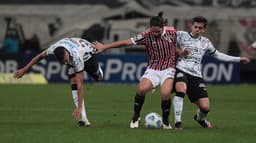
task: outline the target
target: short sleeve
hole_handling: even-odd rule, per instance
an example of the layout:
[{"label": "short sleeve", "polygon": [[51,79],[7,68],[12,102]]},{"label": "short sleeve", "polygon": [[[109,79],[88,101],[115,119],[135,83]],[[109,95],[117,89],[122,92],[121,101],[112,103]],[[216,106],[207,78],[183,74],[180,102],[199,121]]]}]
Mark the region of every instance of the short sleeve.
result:
[{"label": "short sleeve", "polygon": [[144,34],[139,34],[135,36],[131,38],[131,39],[133,43],[133,44],[138,45],[144,45],[145,43],[145,38]]},{"label": "short sleeve", "polygon": [[216,50],[211,41],[209,40],[207,40],[207,49],[206,53],[210,55],[213,55],[216,51]]},{"label": "short sleeve", "polygon": [[56,45],[52,45],[47,49],[46,50],[46,55],[48,56],[49,55],[53,55],[54,53],[55,48],[56,50]]}]

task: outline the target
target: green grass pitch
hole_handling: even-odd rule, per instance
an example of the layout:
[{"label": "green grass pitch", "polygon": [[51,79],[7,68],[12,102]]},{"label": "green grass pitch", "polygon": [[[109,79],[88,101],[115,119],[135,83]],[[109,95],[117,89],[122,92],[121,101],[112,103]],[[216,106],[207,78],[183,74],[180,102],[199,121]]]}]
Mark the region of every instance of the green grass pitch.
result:
[{"label": "green grass pitch", "polygon": [[[211,111],[208,118],[212,123],[214,127],[213,129],[202,129],[193,119],[196,107],[188,101],[187,96],[185,99],[183,117],[183,131],[156,129],[146,129],[143,124],[143,118],[139,129],[129,129],[129,123],[132,115],[133,101],[137,85],[113,85],[97,84],[85,85],[85,96],[84,94],[88,117],[92,124],[90,128],[82,128],[77,126],[76,122],[72,119],[71,114],[74,108],[70,88],[68,84],[51,84],[47,85],[0,85],[0,143],[168,143],[250,143],[255,142],[256,138],[256,92],[255,94],[256,85],[240,85],[218,86],[209,85],[208,89],[211,102]],[[149,93],[146,98],[141,115],[142,119],[148,112],[156,112],[161,113],[160,104],[159,89],[154,93]],[[170,116],[170,120],[173,126],[173,110]]]}]

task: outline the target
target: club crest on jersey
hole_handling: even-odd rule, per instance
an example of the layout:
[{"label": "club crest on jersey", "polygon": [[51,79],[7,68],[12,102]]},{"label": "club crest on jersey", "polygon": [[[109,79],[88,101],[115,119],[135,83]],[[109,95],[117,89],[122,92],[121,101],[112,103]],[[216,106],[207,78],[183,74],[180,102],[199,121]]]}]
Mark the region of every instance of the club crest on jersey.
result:
[{"label": "club crest on jersey", "polygon": [[204,48],[206,46],[206,42],[208,41],[203,40],[200,42],[200,46]]}]

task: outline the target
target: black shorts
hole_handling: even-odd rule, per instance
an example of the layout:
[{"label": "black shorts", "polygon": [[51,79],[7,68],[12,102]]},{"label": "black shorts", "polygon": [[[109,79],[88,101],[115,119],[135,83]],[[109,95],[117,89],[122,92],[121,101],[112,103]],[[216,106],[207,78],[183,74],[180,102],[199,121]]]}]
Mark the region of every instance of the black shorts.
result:
[{"label": "black shorts", "polygon": [[178,69],[176,70],[175,79],[175,83],[181,81],[181,82],[185,82],[187,86],[187,94],[190,101],[193,102],[197,101],[198,99],[208,97],[208,93],[206,87],[206,85],[203,79],[201,78],[190,75]]},{"label": "black shorts", "polygon": [[[90,76],[96,80],[96,79],[98,75],[100,66],[99,65],[98,61],[96,57],[96,55],[92,55],[92,57],[88,60],[85,62],[84,63],[84,71],[86,71]],[[73,67],[72,66],[68,66],[68,74],[69,78],[75,76],[75,72]]]}]

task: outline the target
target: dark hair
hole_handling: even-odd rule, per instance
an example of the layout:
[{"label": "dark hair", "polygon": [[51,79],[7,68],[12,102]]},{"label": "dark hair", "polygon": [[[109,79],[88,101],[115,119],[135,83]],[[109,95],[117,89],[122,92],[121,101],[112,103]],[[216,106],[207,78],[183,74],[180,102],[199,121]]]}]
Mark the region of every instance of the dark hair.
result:
[{"label": "dark hair", "polygon": [[150,23],[150,27],[155,26],[163,27],[164,25],[164,21],[162,17],[158,16],[153,16],[152,18],[151,16]]},{"label": "dark hair", "polygon": [[164,25],[168,25],[168,19],[163,17],[163,13],[164,15],[163,11],[160,11],[158,14],[158,16],[162,18],[163,20]]},{"label": "dark hair", "polygon": [[208,22],[206,18],[202,16],[197,16],[192,19],[192,23],[198,22],[199,23],[203,23],[204,24],[204,28],[206,28],[207,24],[208,24]]},{"label": "dark hair", "polygon": [[65,48],[61,46],[59,47],[58,47],[54,50],[54,54],[56,58],[59,62],[63,63],[65,54]]}]

